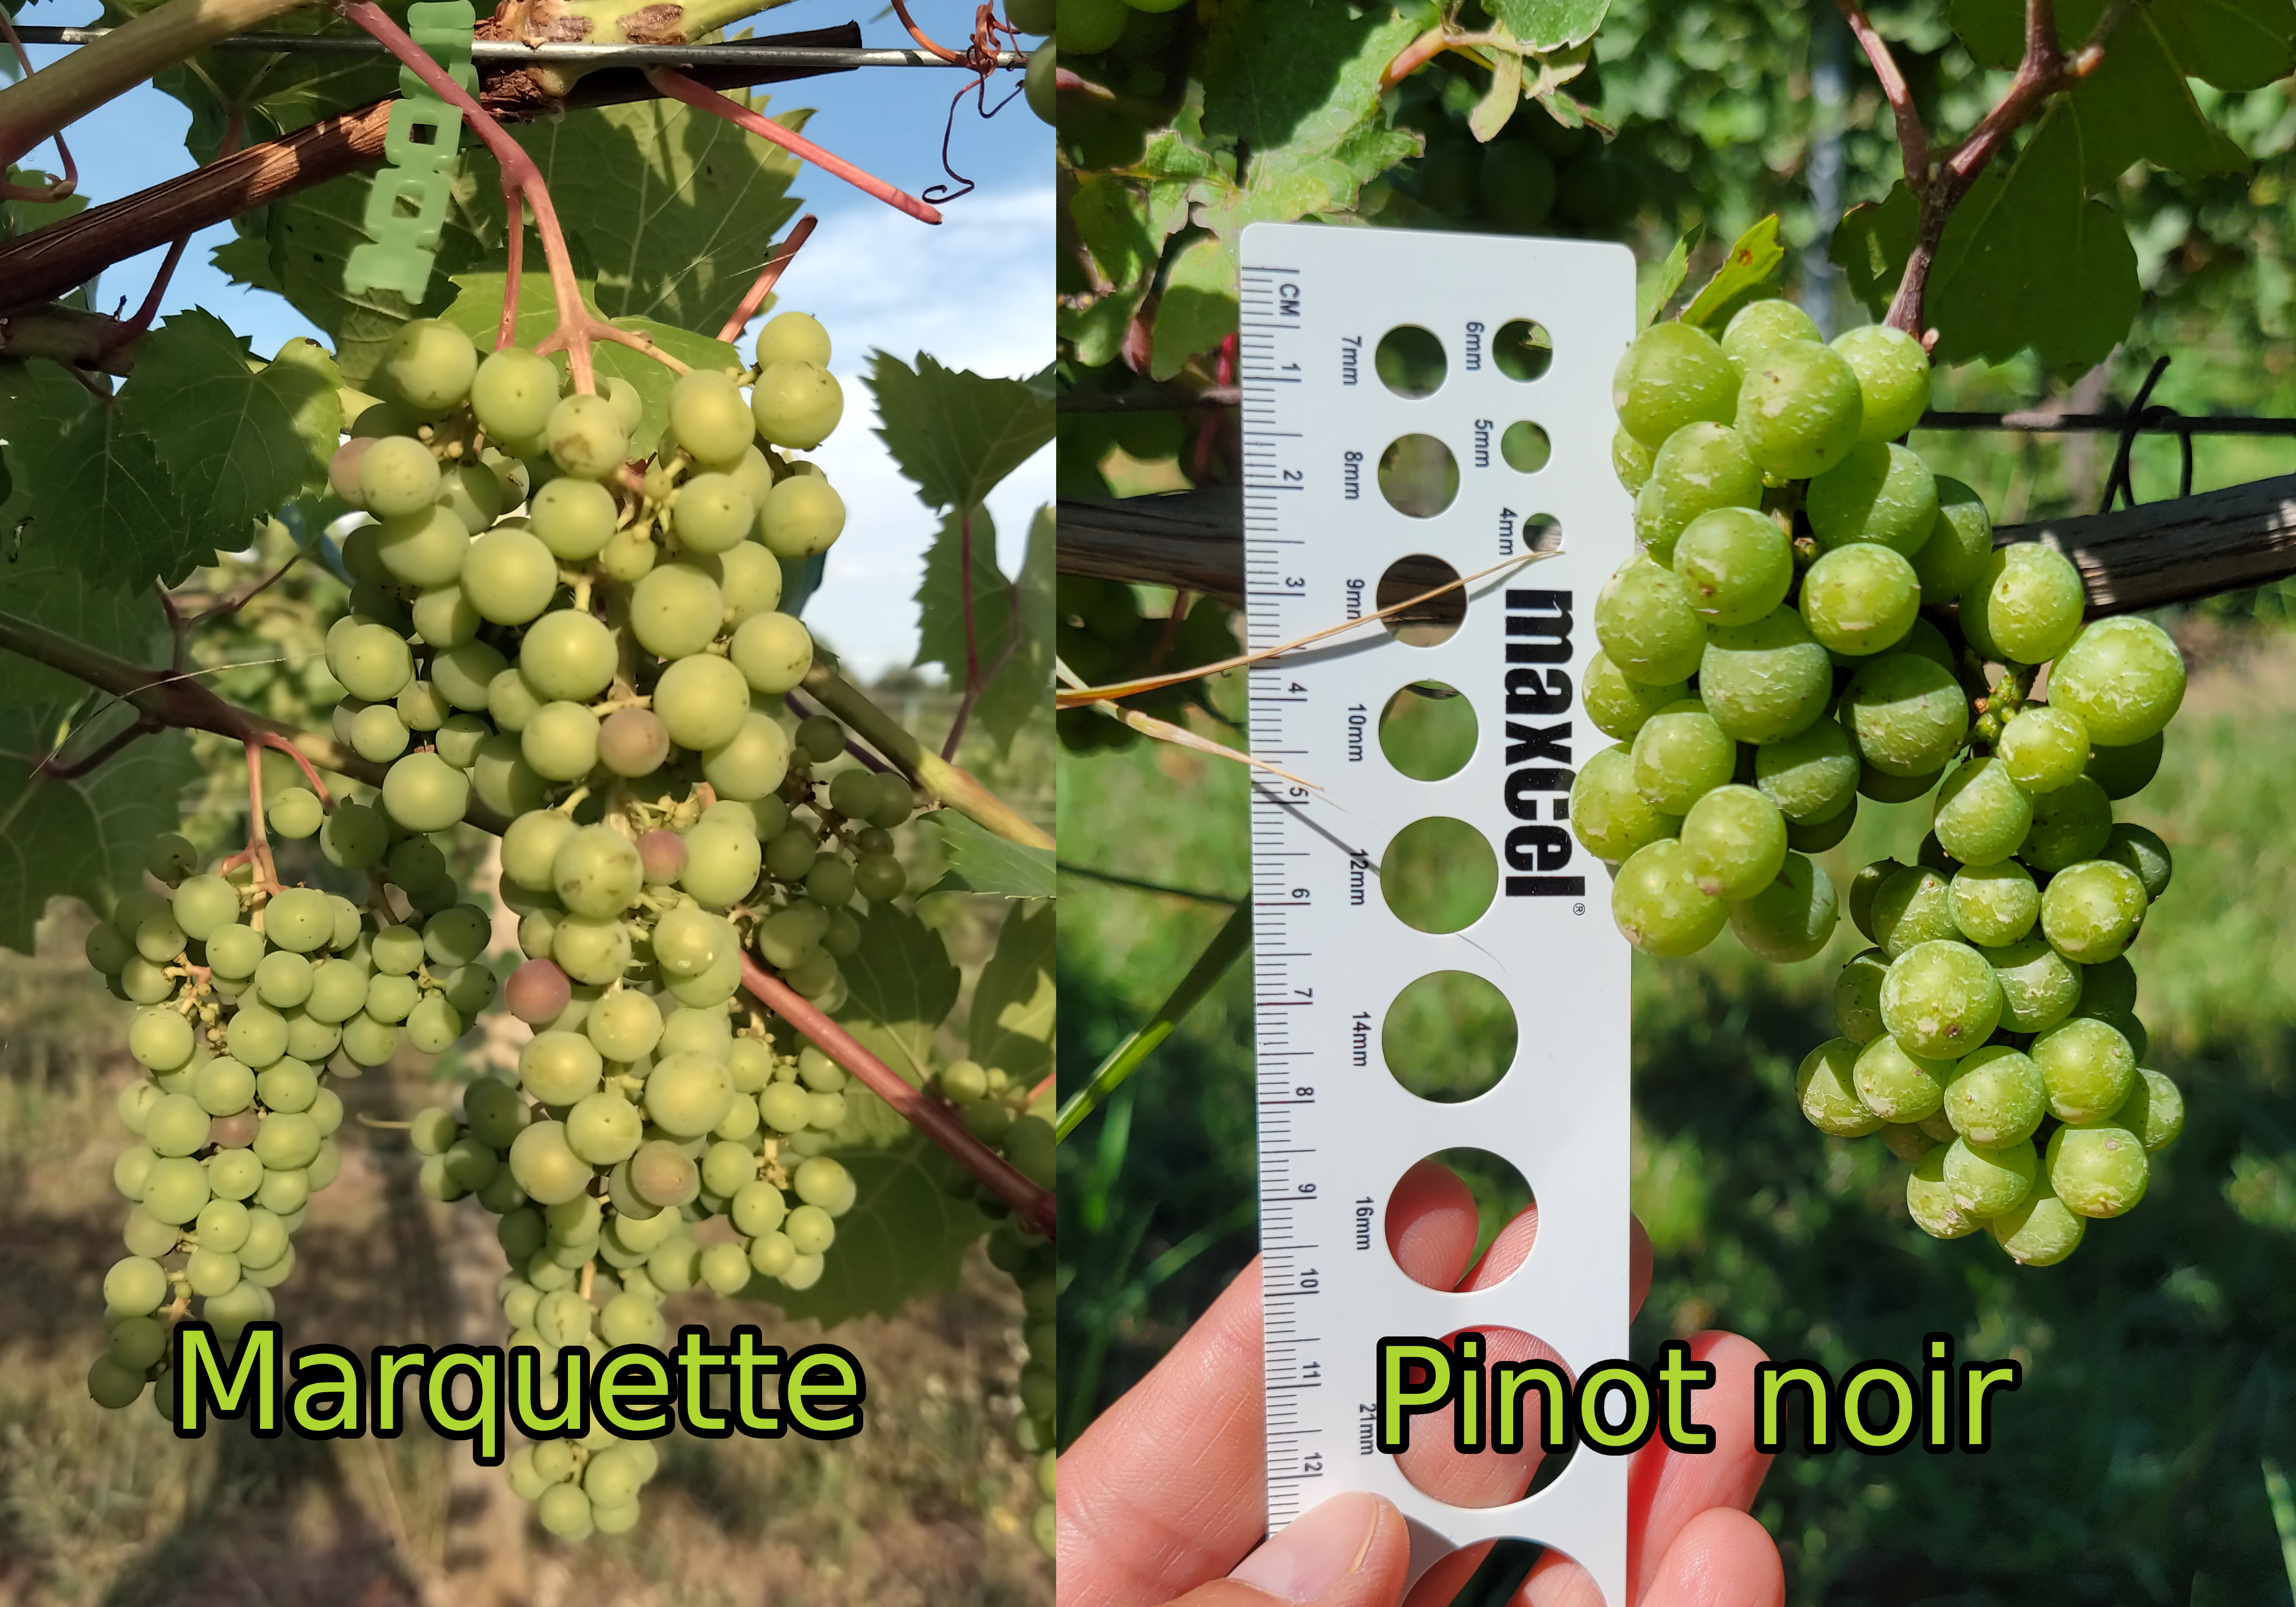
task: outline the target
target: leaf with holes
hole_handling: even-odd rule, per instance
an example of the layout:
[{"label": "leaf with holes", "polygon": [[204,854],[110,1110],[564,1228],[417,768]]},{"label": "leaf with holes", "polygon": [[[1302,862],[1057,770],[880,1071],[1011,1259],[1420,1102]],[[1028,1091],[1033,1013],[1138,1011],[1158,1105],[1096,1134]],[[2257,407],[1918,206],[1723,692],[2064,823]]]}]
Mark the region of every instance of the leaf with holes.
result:
[{"label": "leaf with holes", "polygon": [[33,768],[52,746],[53,734],[23,712],[0,713],[0,945],[28,954],[33,950],[35,928],[52,897],[75,897],[106,913],[119,892],[142,884],[145,856],[154,837],[177,829],[180,796],[202,773],[186,734],[170,731],[142,739],[84,776],[67,781],[39,775]]},{"label": "leaf with holes", "polygon": [[137,342],[136,370],[119,393],[122,423],[149,439],[185,505],[201,512],[202,529],[218,549],[237,550],[260,521],[324,480],[344,423],[335,383],[316,364],[273,361],[252,373],[247,343],[211,313],[196,308],[175,314]]},{"label": "leaf with holes", "polygon": [[837,1223],[836,1241],[824,1256],[822,1276],[810,1289],[797,1292],[771,1279],[754,1277],[741,1297],[771,1303],[791,1319],[812,1319],[826,1328],[860,1316],[890,1316],[922,1297],[955,1287],[966,1250],[988,1228],[988,1221],[973,1204],[948,1194],[938,1182],[933,1145],[920,1136],[898,1148],[828,1151],[852,1173],[857,1188],[856,1203]]},{"label": "leaf with holes", "polygon": [[1054,439],[1055,414],[1051,398],[1024,380],[989,377],[943,366],[929,354],[919,354],[914,370],[883,350],[872,353],[868,380],[882,422],[876,432],[928,507],[939,509],[978,506],[997,484]]}]

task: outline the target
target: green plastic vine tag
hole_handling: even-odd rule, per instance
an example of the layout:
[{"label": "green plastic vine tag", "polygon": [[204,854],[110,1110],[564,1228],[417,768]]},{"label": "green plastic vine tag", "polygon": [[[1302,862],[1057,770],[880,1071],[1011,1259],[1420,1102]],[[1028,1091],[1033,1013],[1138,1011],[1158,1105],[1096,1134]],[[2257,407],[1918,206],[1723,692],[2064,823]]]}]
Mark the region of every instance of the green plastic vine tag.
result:
[{"label": "green plastic vine tag", "polygon": [[[428,88],[411,69],[402,67],[399,76],[402,98],[392,106],[385,139],[386,166],[371,188],[362,225],[371,239],[354,249],[343,268],[344,289],[354,294],[378,288],[395,291],[416,304],[425,296],[448,206],[463,121],[463,114]],[[479,86],[470,55],[476,15],[469,0],[422,0],[408,9],[408,34],[465,90],[475,95]]]}]

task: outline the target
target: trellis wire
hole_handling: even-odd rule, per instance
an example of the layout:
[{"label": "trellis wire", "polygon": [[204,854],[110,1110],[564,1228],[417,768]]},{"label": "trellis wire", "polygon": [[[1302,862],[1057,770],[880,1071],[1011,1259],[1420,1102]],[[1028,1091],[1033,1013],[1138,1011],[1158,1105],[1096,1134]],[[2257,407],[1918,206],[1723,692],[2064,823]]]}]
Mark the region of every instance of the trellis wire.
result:
[{"label": "trellis wire", "polygon": [[[476,40],[472,48],[473,61],[483,65],[571,64],[610,65],[807,66],[827,70],[867,67],[965,68],[964,62],[947,62],[922,49],[792,46],[741,43],[706,45],[647,45],[555,43],[530,45],[510,40]],[[286,53],[382,55],[382,45],[364,35],[299,35],[253,33],[226,37],[209,48]],[[18,26],[17,34],[27,44],[85,45],[104,37],[111,29],[45,26]],[[1019,68],[1026,63],[1023,53],[1001,52],[995,61],[998,68]]]}]

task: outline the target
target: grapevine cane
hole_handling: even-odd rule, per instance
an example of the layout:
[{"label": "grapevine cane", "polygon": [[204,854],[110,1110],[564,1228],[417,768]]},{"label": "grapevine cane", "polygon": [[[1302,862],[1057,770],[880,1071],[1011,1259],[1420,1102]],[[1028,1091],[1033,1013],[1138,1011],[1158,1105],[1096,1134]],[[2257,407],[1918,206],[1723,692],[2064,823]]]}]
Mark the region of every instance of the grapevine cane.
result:
[{"label": "grapevine cane", "polygon": [[664,94],[685,102],[776,144],[903,212],[931,225],[942,222],[939,211],[774,122],[759,113],[701,85],[675,69],[647,69],[647,80]]},{"label": "grapevine cane", "polygon": [[742,986],[888,1103],[1014,1209],[1048,1239],[1057,1234],[1057,1206],[1050,1192],[1037,1186],[975,1138],[952,1110],[906,1082],[821,1010],[746,954],[742,962]]}]

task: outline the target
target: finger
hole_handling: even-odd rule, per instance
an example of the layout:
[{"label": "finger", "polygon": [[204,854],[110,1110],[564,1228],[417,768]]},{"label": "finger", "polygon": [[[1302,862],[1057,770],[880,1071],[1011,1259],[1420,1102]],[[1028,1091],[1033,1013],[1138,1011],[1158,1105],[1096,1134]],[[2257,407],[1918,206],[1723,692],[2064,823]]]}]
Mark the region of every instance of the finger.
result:
[{"label": "finger", "polygon": [[1419,1161],[1403,1175],[1390,1196],[1384,1223],[1389,1248],[1398,1267],[1418,1283],[1439,1290],[1455,1289],[1472,1257],[1479,1233],[1479,1212],[1468,1186],[1447,1167],[1431,1159]]},{"label": "finger", "polygon": [[[1446,1407],[1418,1421],[1411,1446],[1397,1458],[1399,1468],[1416,1488],[1456,1506],[1480,1508],[1511,1504],[1527,1494],[1542,1460],[1544,1399],[1535,1389],[1521,1395],[1523,1450],[1512,1453],[1461,1453],[1454,1444],[1455,1407]],[[1534,1201],[1499,1232],[1489,1249],[1458,1286],[1464,1291],[1486,1289],[1500,1283],[1522,1266],[1535,1241],[1539,1214]],[[1487,1326],[1480,1330],[1485,1336],[1486,1378],[1498,1363],[1543,1359],[1568,1366],[1560,1352],[1540,1337],[1512,1327]],[[1649,1242],[1639,1223],[1630,1218],[1630,1292],[1636,1310],[1647,1291],[1652,1264]],[[1418,1201],[1440,1201],[1439,1182],[1430,1179],[1419,1184]],[[1488,1438],[1497,1425],[1487,1421],[1483,1428]]]},{"label": "finger", "polygon": [[1654,1570],[1640,1607],[1780,1607],[1785,1598],[1783,1566],[1775,1544],[1759,1522],[1745,1513],[1724,1506],[1705,1511],[1685,1524]]},{"label": "finger", "polygon": [[1629,1578],[1631,1599],[1641,1601],[1646,1593],[1645,1572],[1670,1555],[1680,1537],[1703,1514],[1718,1508],[1742,1512],[1751,1506],[1772,1458],[1755,1448],[1755,1367],[1767,1357],[1753,1342],[1735,1334],[1710,1331],[1693,1335],[1688,1341],[1691,1358],[1714,1365],[1715,1384],[1690,1394],[1693,1418],[1714,1431],[1714,1449],[1704,1453],[1675,1453],[1655,1439],[1636,1455],[1629,1478]]},{"label": "finger", "polygon": [[1265,1529],[1261,1278],[1256,1258],[1144,1379],[1100,1416],[1058,1462],[1057,1546],[1062,1607],[1146,1607],[1226,1576],[1258,1543]]},{"label": "finger", "polygon": [[[1514,1274],[1528,1258],[1536,1237],[1539,1213],[1535,1201],[1496,1234],[1491,1247],[1457,1286],[1466,1291],[1491,1287]],[[1630,1218],[1630,1316],[1639,1312],[1649,1290],[1653,1272],[1653,1253],[1647,1234],[1637,1218]]]},{"label": "finger", "polygon": [[[1172,1603],[1172,1607],[1274,1607],[1275,1603],[1317,1607],[1396,1607],[1409,1571],[1409,1532],[1397,1507],[1382,1497],[1351,1491],[1318,1504],[1243,1560],[1228,1578],[1201,1586]],[[1069,1601],[1063,1575],[1062,1603]]]}]

